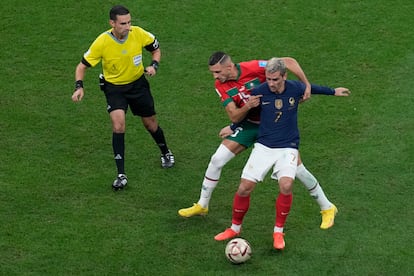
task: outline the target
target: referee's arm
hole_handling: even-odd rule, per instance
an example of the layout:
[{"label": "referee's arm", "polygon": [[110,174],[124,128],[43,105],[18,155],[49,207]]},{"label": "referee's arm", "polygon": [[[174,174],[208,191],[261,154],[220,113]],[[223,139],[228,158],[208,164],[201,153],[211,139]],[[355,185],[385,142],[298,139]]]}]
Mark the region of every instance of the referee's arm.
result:
[{"label": "referee's arm", "polygon": [[152,61],[150,65],[145,68],[145,70],[146,74],[150,76],[154,76],[156,73],[158,69],[159,64],[161,57],[161,52],[159,48],[152,51],[151,52],[152,57]]},{"label": "referee's arm", "polygon": [[83,82],[86,70],[89,67],[82,62],[80,62],[77,66],[75,72],[75,90],[72,96],[72,100],[75,102],[81,101],[84,95]]},{"label": "referee's arm", "polygon": [[158,69],[160,60],[161,60],[161,52],[159,47],[159,43],[157,39],[155,37],[154,42],[144,47],[146,48],[145,49],[151,53],[152,57],[152,61],[150,65],[145,68],[146,74],[150,76],[151,76],[155,75]]}]

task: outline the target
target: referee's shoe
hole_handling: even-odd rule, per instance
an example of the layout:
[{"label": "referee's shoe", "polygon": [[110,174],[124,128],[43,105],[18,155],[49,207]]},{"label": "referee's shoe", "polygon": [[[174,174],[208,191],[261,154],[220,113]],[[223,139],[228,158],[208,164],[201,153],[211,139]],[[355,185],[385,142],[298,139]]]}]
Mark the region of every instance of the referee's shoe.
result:
[{"label": "referee's shoe", "polygon": [[114,181],[112,185],[113,190],[116,191],[123,189],[126,185],[127,187],[127,176],[124,174],[119,174],[115,180]]},{"label": "referee's shoe", "polygon": [[174,156],[173,154],[169,149],[168,152],[164,154],[161,154],[161,164],[162,168],[170,168],[174,166],[175,162]]}]

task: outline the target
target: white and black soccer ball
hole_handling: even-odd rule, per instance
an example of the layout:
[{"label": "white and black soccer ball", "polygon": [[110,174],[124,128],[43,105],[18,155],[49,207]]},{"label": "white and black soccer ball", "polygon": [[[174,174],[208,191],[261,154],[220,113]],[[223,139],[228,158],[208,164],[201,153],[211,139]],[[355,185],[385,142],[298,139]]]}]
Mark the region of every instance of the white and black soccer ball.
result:
[{"label": "white and black soccer ball", "polygon": [[235,264],[240,264],[245,262],[250,259],[252,254],[252,250],[250,245],[248,241],[242,238],[234,238],[228,242],[225,248],[225,254],[227,259],[231,262]]}]

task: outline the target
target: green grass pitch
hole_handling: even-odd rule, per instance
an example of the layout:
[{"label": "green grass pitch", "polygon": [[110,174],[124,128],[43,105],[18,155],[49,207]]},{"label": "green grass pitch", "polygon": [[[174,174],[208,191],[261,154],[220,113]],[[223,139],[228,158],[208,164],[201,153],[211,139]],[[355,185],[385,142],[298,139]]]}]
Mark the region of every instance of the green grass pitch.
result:
[{"label": "green grass pitch", "polygon": [[[130,9],[134,23],[154,33],[159,39],[163,56],[157,76],[150,80],[160,123],[177,160],[176,167],[167,171],[160,168],[159,151],[139,120],[127,114],[126,163],[129,185],[126,191],[115,193],[109,188],[116,172],[112,156],[110,123],[105,108],[105,100],[98,87],[99,68],[89,69],[85,81],[85,99],[76,105],[71,101],[75,66],[96,36],[108,28],[108,12],[114,1],[8,1],[2,4],[0,55],[1,59],[0,112],[0,275],[409,275],[413,273],[413,255],[412,244],[414,224],[413,201],[414,82],[412,75],[414,60],[413,2],[406,0],[392,1],[286,1],[242,0],[122,1]],[[347,86],[353,93],[347,98],[315,96],[300,106],[301,154],[305,165],[319,180],[329,198],[337,205],[339,211],[334,228],[324,231],[319,229],[320,219],[318,207],[298,181],[295,185],[293,207],[286,225],[286,249],[282,252],[272,251],[272,234],[277,186],[269,177],[257,187],[252,196],[251,208],[245,219],[242,235],[253,245],[252,259],[240,266],[229,264],[224,255],[225,243],[216,242],[212,237],[230,225],[232,199],[239,182],[240,174],[250,151],[241,154],[224,168],[221,180],[213,195],[208,216],[183,219],[177,215],[178,209],[189,206],[198,200],[201,182],[210,157],[220,142],[218,131],[229,122],[214,90],[213,79],[207,68],[208,57],[216,50],[227,51],[235,61],[291,56],[298,60],[312,83],[331,86]]]}]

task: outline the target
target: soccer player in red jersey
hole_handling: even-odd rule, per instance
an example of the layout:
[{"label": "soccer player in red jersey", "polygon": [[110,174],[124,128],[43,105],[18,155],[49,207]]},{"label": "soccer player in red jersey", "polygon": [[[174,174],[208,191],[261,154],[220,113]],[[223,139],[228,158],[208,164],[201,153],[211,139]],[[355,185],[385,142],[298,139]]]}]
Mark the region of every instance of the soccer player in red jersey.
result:
[{"label": "soccer player in red jersey", "polygon": [[[259,106],[260,100],[258,96],[250,96],[251,89],[266,81],[265,72],[266,60],[252,60],[235,64],[228,55],[222,52],[216,52],[209,58],[209,69],[215,80],[215,88],[229,117],[232,122],[242,122],[223,128],[220,132],[220,136],[224,139],[212,157],[206,171],[201,190],[199,201],[191,207],[178,210],[179,216],[188,217],[196,215],[204,215],[208,214],[208,208],[212,193],[217,185],[224,165],[237,155],[249,147],[256,141],[260,119],[259,111],[255,107]],[[322,218],[321,229],[327,229],[333,225],[337,209],[327,198],[317,179],[307,170],[298,155],[298,167],[296,177],[302,182],[319,205],[321,210]],[[288,70],[292,72],[301,81],[305,84],[304,98],[309,97],[309,93],[342,96],[347,96],[349,93],[348,89],[341,87],[334,89],[310,84],[297,61],[286,56],[283,60]]]},{"label": "soccer player in red jersey", "polygon": [[250,206],[250,195],[258,182],[262,181],[268,172],[273,169],[271,177],[277,180],[279,185],[279,194],[275,202],[276,216],[273,237],[273,248],[280,250],[284,249],[285,245],[283,229],[291,207],[293,196],[292,191],[298,163],[299,147],[300,138],[297,119],[298,105],[305,91],[305,85],[299,81],[287,80],[286,67],[282,59],[271,58],[266,66],[266,82],[253,89],[250,94],[260,96],[260,110],[261,120],[257,140],[243,170],[239,187],[234,197],[232,221],[231,227],[215,236],[215,240],[225,240],[238,236],[241,231],[242,222]]}]

